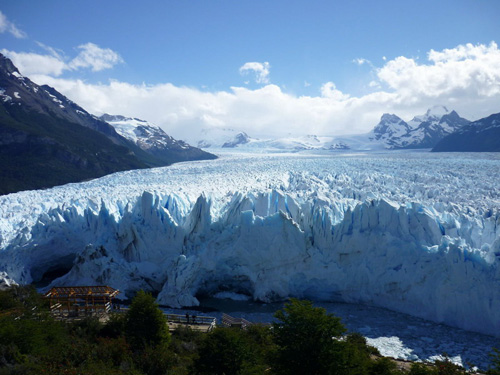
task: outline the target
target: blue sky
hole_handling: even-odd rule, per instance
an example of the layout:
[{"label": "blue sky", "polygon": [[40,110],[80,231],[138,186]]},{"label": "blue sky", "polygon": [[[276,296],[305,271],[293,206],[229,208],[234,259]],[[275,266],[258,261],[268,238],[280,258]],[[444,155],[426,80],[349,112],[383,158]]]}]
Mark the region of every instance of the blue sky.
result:
[{"label": "blue sky", "polygon": [[[332,133],[363,132],[373,127],[383,112],[394,112],[406,119],[437,103],[451,106],[467,118],[480,117],[500,110],[500,85],[497,44],[500,34],[500,2],[495,0],[391,1],[163,1],[18,1],[1,2],[0,36],[2,52],[12,59],[22,72],[38,83],[49,83],[93,113],[119,111],[155,122],[174,133],[185,127],[235,126],[258,134],[271,127],[276,131]],[[399,78],[406,75],[414,81],[427,77],[424,82],[415,84],[414,92],[405,92],[407,86],[413,86]],[[431,75],[441,76],[458,68],[447,80],[434,86]],[[141,102],[145,96],[155,96],[156,106]],[[431,51],[445,53],[437,60],[429,60]],[[473,79],[482,71],[488,76],[478,83]],[[451,88],[446,93],[434,87],[444,85]],[[470,77],[458,83],[452,75]],[[445,66],[445,73],[438,72],[440,64]],[[113,104],[111,98],[123,103]],[[459,90],[465,84],[469,89]]]}]

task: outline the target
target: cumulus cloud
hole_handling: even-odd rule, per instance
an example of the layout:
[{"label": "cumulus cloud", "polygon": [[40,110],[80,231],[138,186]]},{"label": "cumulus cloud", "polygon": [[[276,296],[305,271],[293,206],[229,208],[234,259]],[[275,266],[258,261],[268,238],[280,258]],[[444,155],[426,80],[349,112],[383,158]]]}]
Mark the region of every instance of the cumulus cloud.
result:
[{"label": "cumulus cloud", "polygon": [[95,44],[89,42],[89,43],[81,45],[77,47],[80,51],[77,57],[72,60],[68,65],[70,69],[91,68],[93,72],[111,68],[118,63],[123,63],[123,60],[118,53],[108,48],[101,48]]},{"label": "cumulus cloud", "polygon": [[99,71],[111,68],[115,65],[124,61],[119,54],[107,48],[102,48],[92,43],[88,43],[77,47],[80,51],[78,55],[68,62],[64,60],[68,60],[53,48],[37,42],[39,46],[48,52],[48,54],[42,54],[22,52],[16,52],[2,49],[1,53],[10,58],[18,68],[22,74],[29,76],[34,75],[45,75],[57,77],[70,70],[74,71],[84,68],[89,68],[93,71]]},{"label": "cumulus cloud", "polygon": [[7,32],[17,38],[26,38],[26,35],[27,36],[25,32],[17,28],[15,24],[8,20],[6,16],[0,11],[0,33],[4,33]]},{"label": "cumulus cloud", "polygon": [[37,74],[51,75],[56,77],[61,75],[68,66],[59,57],[50,55],[44,55],[33,53],[29,53],[23,52],[19,53],[3,49],[2,48],[1,53],[11,59],[15,65],[23,75],[29,76]]},{"label": "cumulus cloud", "polygon": [[431,50],[428,54],[428,64],[420,64],[416,60],[402,56],[388,62],[376,72],[381,81],[400,94],[402,100],[433,98],[458,98],[466,96],[470,98],[489,97],[500,94],[500,51],[496,43],[492,42],[488,45],[474,45],[470,44],[460,45],[455,48],[438,51]]},{"label": "cumulus cloud", "polygon": [[[366,83],[374,92],[360,96],[353,96],[339,90],[333,82],[324,82],[316,96],[299,96],[288,93],[277,85],[267,84],[257,89],[234,87],[226,91],[212,92],[165,83],[150,85],[135,85],[114,80],[104,84],[92,84],[76,79],[63,79],[55,74],[34,75],[30,77],[39,84],[48,83],[94,114],[110,113],[142,118],[156,123],[173,136],[193,142],[200,129],[215,127],[228,127],[245,131],[253,137],[276,136],[290,133],[299,134],[338,135],[368,132],[376,125],[384,112],[395,113],[409,121],[414,115],[423,114],[430,107],[440,104],[456,110],[461,115],[472,120],[500,111],[500,52],[495,42],[488,45],[463,45],[440,51],[429,51],[426,60],[417,60],[402,56],[386,61],[382,67],[373,69],[377,79]],[[248,71],[254,72],[260,69],[250,69],[251,64]]]},{"label": "cumulus cloud", "polygon": [[241,75],[245,75],[251,73],[255,74],[255,80],[257,83],[264,84],[269,83],[270,65],[268,62],[261,63],[259,62],[248,62],[241,66],[239,70]]},{"label": "cumulus cloud", "polygon": [[348,99],[350,95],[342,93],[341,91],[337,89],[335,84],[332,82],[326,82],[328,83],[323,84],[320,91],[321,91],[322,98],[323,97],[331,99],[338,101],[342,101]]}]

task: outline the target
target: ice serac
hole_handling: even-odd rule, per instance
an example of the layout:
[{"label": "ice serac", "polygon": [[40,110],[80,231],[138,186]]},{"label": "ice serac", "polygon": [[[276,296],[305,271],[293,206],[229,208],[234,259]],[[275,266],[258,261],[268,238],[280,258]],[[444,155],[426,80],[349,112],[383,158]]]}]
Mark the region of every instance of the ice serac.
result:
[{"label": "ice serac", "polygon": [[[123,297],[131,297],[139,288],[157,292],[159,303],[176,307],[197,305],[199,296],[232,292],[262,301],[276,301],[292,296],[316,300],[356,302],[380,306],[467,329],[500,336],[500,216],[495,176],[486,170],[498,168],[498,160],[439,158],[431,156],[391,157],[390,163],[382,156],[348,158],[284,156],[260,157],[255,160],[231,159],[182,165],[161,169],[127,172],[77,185],[48,190],[13,194],[0,199],[0,277],[10,282],[27,283],[51,279],[51,285],[105,284],[121,289]],[[469,171],[461,175],[460,168]]]}]

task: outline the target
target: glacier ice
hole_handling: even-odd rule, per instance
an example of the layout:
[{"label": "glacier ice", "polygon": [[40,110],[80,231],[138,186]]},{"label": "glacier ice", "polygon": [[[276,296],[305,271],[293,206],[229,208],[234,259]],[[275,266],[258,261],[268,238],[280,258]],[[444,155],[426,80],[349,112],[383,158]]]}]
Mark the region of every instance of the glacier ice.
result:
[{"label": "glacier ice", "polygon": [[40,281],[47,273],[60,269],[64,275],[52,281],[51,285],[70,284],[107,284],[120,289],[124,298],[140,288],[157,292],[159,303],[175,307],[198,305],[197,296],[235,293],[263,301],[273,301],[293,296],[322,301],[358,302],[383,307],[470,330],[500,336],[500,194],[499,183],[500,157],[495,154],[372,153],[368,154],[256,154],[222,154],[219,160],[182,163],[163,168],[122,172],[91,181],[43,190],[22,192],[0,197],[0,275],[11,282],[27,283]]}]

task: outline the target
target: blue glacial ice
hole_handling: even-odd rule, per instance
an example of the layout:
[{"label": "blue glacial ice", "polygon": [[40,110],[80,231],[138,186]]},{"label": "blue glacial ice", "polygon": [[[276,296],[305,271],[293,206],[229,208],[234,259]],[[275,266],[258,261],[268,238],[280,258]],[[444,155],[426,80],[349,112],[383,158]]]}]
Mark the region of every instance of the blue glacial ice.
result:
[{"label": "blue glacial ice", "polygon": [[174,307],[198,305],[198,297],[228,292],[248,296],[255,300],[270,302],[292,296],[320,301],[339,301],[377,306],[469,330],[500,336],[500,157],[494,154],[471,154],[382,153],[362,155],[319,154],[223,155],[219,160],[176,164],[169,167],[118,173],[95,180],[43,190],[22,192],[0,197],[0,276],[7,282],[27,283],[39,281],[50,272],[58,269],[64,272],[49,285],[107,284],[121,290],[123,299],[141,288],[157,292],[159,303]]}]

